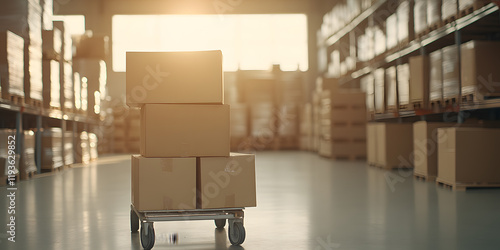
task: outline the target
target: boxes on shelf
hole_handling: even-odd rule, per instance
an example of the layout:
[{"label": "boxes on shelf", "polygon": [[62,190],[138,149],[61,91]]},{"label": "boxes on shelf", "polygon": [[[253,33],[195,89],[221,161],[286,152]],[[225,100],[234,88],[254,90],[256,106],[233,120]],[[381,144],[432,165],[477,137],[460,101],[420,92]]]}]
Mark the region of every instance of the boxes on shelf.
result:
[{"label": "boxes on shelf", "polygon": [[386,73],[385,84],[386,106],[386,110],[389,111],[393,111],[397,110],[397,87],[396,85],[398,84],[396,74],[397,74],[397,70],[395,66],[394,66],[387,68],[385,72]]},{"label": "boxes on shelf", "polygon": [[398,91],[399,109],[403,109],[404,110],[409,108],[410,104],[410,73],[409,64],[403,64],[397,66],[397,77]]},{"label": "boxes on shelf", "polygon": [[76,138],[74,147],[76,148],[75,151],[75,163],[81,163],[88,164],[90,161],[90,151],[89,136],[87,132],[83,130]]},{"label": "boxes on shelf", "polygon": [[[366,94],[366,108],[368,112],[373,113],[375,110],[375,102],[376,98],[375,93],[375,76],[378,78],[377,81],[381,81],[383,86],[383,84],[385,75],[384,70],[385,69],[376,69],[373,74],[370,74],[361,78],[360,80],[361,90],[365,92]],[[383,97],[385,96],[383,96],[378,100],[383,102]]]},{"label": "boxes on shelf", "polygon": [[413,168],[413,163],[411,157],[413,153],[413,125],[410,123],[378,123],[376,126],[376,140],[377,148],[376,165],[377,165],[385,169],[404,168]]},{"label": "boxes on shelf", "polygon": [[460,91],[459,89],[460,85],[459,81],[460,77],[460,64],[458,54],[458,49],[456,45],[445,47],[442,50],[443,62],[442,60],[443,74],[443,98],[445,102],[449,101],[450,105],[453,102],[458,102],[458,99]]},{"label": "boxes on shelf", "polygon": [[370,77],[368,83],[371,83],[373,87],[374,99],[374,105],[375,113],[384,113],[386,110],[387,101],[386,86],[386,72],[383,68],[375,70],[374,74]]},{"label": "boxes on shelf", "polygon": [[26,0],[20,0],[18,1],[6,1],[0,10],[0,30],[9,30],[20,36],[24,39],[24,95],[26,103],[32,104],[33,100],[38,102],[42,101],[42,33],[42,9],[38,1]]},{"label": "boxes on shelf", "polygon": [[472,96],[472,101],[481,101],[491,98],[500,97],[500,76],[500,72],[497,67],[500,63],[500,42],[486,41],[470,41],[470,42],[463,44],[461,48],[461,66],[462,96]]},{"label": "boxes on shelf", "polygon": [[[77,59],[73,60],[73,69],[80,74],[82,86],[82,90],[81,94],[82,98],[82,107],[84,102],[84,99],[86,99],[87,109],[87,114],[93,117],[100,116],[101,110],[101,101],[103,101],[107,95],[107,81],[106,64],[103,60],[95,59]],[[86,87],[87,91],[83,91]]]},{"label": "boxes on shelf", "polygon": [[199,165],[197,168],[197,176],[199,195],[200,193],[198,208],[204,209],[219,208],[256,207],[256,201],[255,164],[255,155],[251,154],[247,154],[231,153],[229,157],[203,157],[199,158]]},{"label": "boxes on shelf", "polygon": [[423,176],[430,180],[434,179],[437,175],[438,169],[438,129],[441,128],[457,126],[457,124],[453,123],[440,123],[432,122],[421,121],[413,123],[414,157],[414,172],[416,175]]},{"label": "boxes on shelf", "polygon": [[440,128],[438,131],[438,174],[437,181],[449,185],[456,187],[461,185],[466,186],[473,186],[493,184],[499,185],[500,181],[500,168],[498,168],[498,148],[500,148],[500,129],[470,128]]},{"label": "boxes on shelf", "polygon": [[441,21],[441,14],[442,14],[441,10],[442,4],[442,0],[437,0],[439,1],[433,0],[427,0],[427,22],[428,26],[434,28],[439,28],[435,26],[440,25]]},{"label": "boxes on shelf", "polygon": [[222,104],[224,99],[223,95],[224,89],[223,83],[222,62],[222,55],[221,51],[202,51],[198,52],[127,52],[127,82],[126,87],[127,105],[132,106],[136,106],[149,103],[192,104],[196,103],[201,104]]},{"label": "boxes on shelf", "polygon": [[10,96],[13,95],[21,97],[24,97],[24,43],[23,38],[10,31],[0,32],[0,81],[1,97],[4,99],[10,100]]},{"label": "boxes on shelf", "polygon": [[397,36],[398,28],[398,24],[397,13],[395,13],[391,15],[386,19],[386,44],[387,50],[390,50],[396,47],[398,43],[398,34]]},{"label": "boxes on shelf", "polygon": [[414,33],[419,34],[426,31],[427,27],[427,1],[429,0],[415,0],[414,7]]},{"label": "boxes on shelf", "polygon": [[54,26],[53,25],[53,20],[52,22],[53,16],[53,11],[54,7],[53,0],[40,0],[40,4],[42,8],[42,13],[41,18],[42,16],[42,29],[45,30],[52,30]]},{"label": "boxes on shelf", "polygon": [[98,138],[96,134],[94,133],[88,133],[89,143],[89,155],[90,161],[93,161],[97,159],[98,157]]},{"label": "boxes on shelf", "polygon": [[73,43],[71,35],[67,27],[67,24],[63,21],[53,21],[53,26],[61,31],[62,50],[61,51],[61,60],[67,62],[71,62],[73,57],[73,51],[72,46],[73,48]]},{"label": "boxes on shelf", "polygon": [[41,168],[44,170],[53,170],[64,166],[63,159],[62,128],[51,128],[43,130],[42,134],[41,157],[42,161]]},{"label": "boxes on shelf", "polygon": [[29,174],[37,171],[37,167],[35,163],[35,135],[34,131],[30,130],[25,130],[23,134],[23,142],[19,166],[21,179],[27,179]]},{"label": "boxes on shelf", "polygon": [[430,79],[429,56],[417,56],[413,57],[410,57],[409,61],[410,75],[410,101],[412,108],[420,108],[427,109],[429,106],[429,83]]},{"label": "boxes on shelf", "polygon": [[[461,11],[467,11],[468,9],[475,10],[476,10],[492,2],[491,0],[458,0],[458,4],[460,12]],[[466,14],[470,12],[465,12]]]},{"label": "boxes on shelf", "polygon": [[60,65],[58,61],[52,60],[44,60],[43,63],[43,102],[45,108],[61,108],[60,95]]},{"label": "boxes on shelf", "polygon": [[278,72],[276,84],[276,93],[277,95],[275,99],[278,104],[294,104],[303,103],[304,99],[304,95],[303,94],[305,91],[303,83],[302,75],[299,73],[293,72],[297,74],[287,76],[283,73]]},{"label": "boxes on shelf", "polygon": [[102,60],[106,60],[109,55],[109,37],[102,35],[96,35],[89,31],[86,32],[86,33],[77,39],[76,46],[76,51],[75,58],[89,58]]},{"label": "boxes on shelf", "polygon": [[[75,95],[76,95],[73,82],[74,78],[72,67],[71,63],[65,62],[60,62],[60,87],[61,107],[68,111],[72,111],[74,107],[75,100]],[[80,90],[77,92],[81,93]]]},{"label": "boxes on shelf", "polygon": [[64,150],[63,152],[64,156],[64,165],[66,166],[70,165],[74,163],[74,142],[73,133],[71,132],[66,131],[65,133],[64,131],[64,146],[63,144]]},{"label": "boxes on shelf", "polygon": [[414,20],[413,5],[414,4],[410,5],[410,1],[401,1],[396,11],[397,15],[397,26],[398,28],[397,33],[398,41],[400,44],[404,44],[414,39]]},{"label": "boxes on shelf", "polygon": [[458,0],[442,0],[441,13],[441,18],[445,23],[449,23],[449,22],[457,19],[458,15]]},{"label": "boxes on shelf", "polygon": [[42,41],[43,39],[42,47],[43,59],[46,60],[55,60],[59,61],[61,59],[62,47],[62,35],[61,31],[57,28],[52,29],[54,30],[43,30],[42,33]]},{"label": "boxes on shelf", "polygon": [[437,105],[441,105],[443,102],[443,64],[442,51],[438,49],[437,51],[430,53],[430,73],[429,100],[431,104]]},{"label": "boxes on shelf", "polygon": [[[131,194],[132,203],[136,209],[141,211],[162,210],[187,210],[196,208],[197,179],[196,178],[196,158],[148,158],[134,154],[132,157],[132,196]],[[214,196],[211,192],[210,197]]]},{"label": "boxes on shelf", "polygon": [[202,105],[172,104],[168,105],[162,104],[145,104],[141,110],[141,155],[145,157],[174,157],[207,156],[229,156],[230,134],[229,105]]}]

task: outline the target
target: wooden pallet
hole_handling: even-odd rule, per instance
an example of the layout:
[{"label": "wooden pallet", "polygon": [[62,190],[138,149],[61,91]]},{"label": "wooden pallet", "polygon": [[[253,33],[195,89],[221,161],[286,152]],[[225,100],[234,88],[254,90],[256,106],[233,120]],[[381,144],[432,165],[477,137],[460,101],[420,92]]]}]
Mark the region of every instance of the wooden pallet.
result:
[{"label": "wooden pallet", "polygon": [[426,108],[424,107],[424,103],[422,102],[411,102],[413,103],[409,106],[413,108],[413,110],[422,109]]},{"label": "wooden pallet", "polygon": [[27,100],[25,100],[25,104],[26,104],[33,107],[38,108],[42,108],[43,106],[43,101],[39,100],[31,99]]},{"label": "wooden pallet", "polygon": [[427,32],[428,33],[429,33],[442,27],[443,25],[443,23],[441,22],[435,22],[434,24],[428,25]]},{"label": "wooden pallet", "polygon": [[435,182],[436,178],[435,176],[428,176],[423,174],[415,173],[414,171],[414,178],[421,181],[428,182]]},{"label": "wooden pallet", "polygon": [[464,191],[471,188],[500,188],[500,183],[453,183],[437,178],[436,181],[436,185],[441,186],[444,188],[448,188],[452,190],[460,191]]},{"label": "wooden pallet", "polygon": [[472,5],[468,6],[465,8],[459,11],[459,15],[458,15],[460,18],[471,14],[477,10],[485,6],[492,1],[473,1]]},{"label": "wooden pallet", "polygon": [[21,96],[10,94],[9,95],[8,100],[12,103],[17,105],[21,105],[20,106],[24,105],[24,102],[25,98]]},{"label": "wooden pallet", "polygon": [[54,173],[58,172],[63,171],[65,167],[63,166],[56,168],[49,168],[41,169],[41,172],[44,173]]},{"label": "wooden pallet", "polygon": [[462,95],[462,101],[463,103],[472,104],[475,102],[481,102],[494,99],[500,99],[500,93],[489,93],[488,96],[484,96],[473,94],[466,94]]},{"label": "wooden pallet", "polygon": [[453,15],[442,20],[442,26],[444,26],[451,23],[456,21],[457,19],[457,14],[456,14],[454,15]]}]

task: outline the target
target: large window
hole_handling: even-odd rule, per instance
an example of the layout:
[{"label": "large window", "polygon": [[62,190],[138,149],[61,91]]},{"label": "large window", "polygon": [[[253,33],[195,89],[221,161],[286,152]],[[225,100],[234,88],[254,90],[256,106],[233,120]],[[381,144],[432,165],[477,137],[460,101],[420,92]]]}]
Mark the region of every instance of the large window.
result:
[{"label": "large window", "polygon": [[306,71],[308,67],[307,42],[307,23],[306,16],[301,14],[278,14],[274,15],[117,15],[113,17],[113,70],[123,72],[126,66],[126,51],[174,51],[207,50],[219,49],[223,51],[224,71],[246,70],[267,70],[274,64],[280,64],[282,70],[289,71],[297,70]]}]

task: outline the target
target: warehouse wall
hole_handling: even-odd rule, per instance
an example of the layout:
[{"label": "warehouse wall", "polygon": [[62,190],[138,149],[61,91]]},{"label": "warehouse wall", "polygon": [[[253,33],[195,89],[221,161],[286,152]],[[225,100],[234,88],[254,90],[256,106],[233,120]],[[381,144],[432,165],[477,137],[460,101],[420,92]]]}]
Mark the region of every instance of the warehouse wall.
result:
[{"label": "warehouse wall", "polygon": [[[308,19],[308,42],[309,70],[306,77],[307,81],[313,86],[317,73],[317,49],[316,32],[322,24],[322,7],[325,3],[319,4],[322,0],[309,1],[297,0],[217,0],[210,1],[204,0],[185,0],[181,1],[167,0],[147,0],[143,1],[135,0],[54,0],[54,13],[57,15],[85,15],[86,19],[86,29],[92,30],[96,34],[109,36],[112,45],[112,16],[119,14],[152,14],[156,15],[161,14],[282,14],[299,13],[306,14]],[[121,72],[112,72],[112,60],[111,54],[107,60],[108,66],[108,87],[112,97],[119,97],[120,93],[125,93],[125,73]]]}]

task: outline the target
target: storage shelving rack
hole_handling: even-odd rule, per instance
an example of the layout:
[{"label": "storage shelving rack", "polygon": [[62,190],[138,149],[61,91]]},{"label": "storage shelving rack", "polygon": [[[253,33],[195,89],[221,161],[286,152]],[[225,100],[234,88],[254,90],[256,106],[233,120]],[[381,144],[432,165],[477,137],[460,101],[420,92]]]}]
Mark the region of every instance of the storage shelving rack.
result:
[{"label": "storage shelving rack", "polygon": [[[349,85],[379,68],[386,68],[408,62],[409,56],[426,55],[431,52],[450,45],[458,45],[458,53],[460,57],[460,45],[465,42],[476,39],[482,40],[489,39],[500,40],[500,19],[499,8],[495,3],[490,3],[465,15],[461,16],[457,15],[455,20],[445,23],[425,34],[411,39],[405,44],[399,44],[395,49],[387,51],[380,56],[375,57],[367,62],[356,62],[356,69],[343,75],[338,78],[339,85]],[[467,103],[461,101],[461,84],[459,80],[460,88],[459,100],[451,105],[442,109],[421,111],[409,110],[403,110],[398,107],[396,111],[372,114],[372,121],[378,121],[425,120],[427,116],[443,116],[443,113],[450,112],[457,114],[457,122],[463,122],[464,112],[486,111],[487,118],[499,118],[500,99],[493,99],[479,102]],[[395,1],[387,0],[375,0],[370,7],[364,10],[348,24],[336,32],[318,42],[318,53],[330,53],[333,46],[339,46],[343,39],[375,22],[374,16],[383,11],[387,12],[388,7]],[[332,77],[326,72],[318,72],[327,77]],[[327,69],[326,65],[318,68]],[[399,93],[397,85],[395,90]],[[415,1],[411,0],[411,4]],[[326,55],[318,55],[321,57]]]}]

